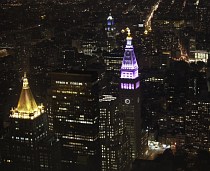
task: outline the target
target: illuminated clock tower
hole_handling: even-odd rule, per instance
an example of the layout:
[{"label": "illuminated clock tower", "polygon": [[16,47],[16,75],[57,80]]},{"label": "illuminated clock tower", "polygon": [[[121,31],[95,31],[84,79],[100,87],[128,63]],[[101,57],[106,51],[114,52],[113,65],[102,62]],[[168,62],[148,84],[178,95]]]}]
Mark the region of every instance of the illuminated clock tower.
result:
[{"label": "illuminated clock tower", "polygon": [[140,91],[140,81],[138,71],[138,66],[134,51],[134,49],[132,43],[132,39],[129,28],[125,28],[128,33],[126,40],[127,40],[123,59],[121,68],[121,72],[120,95],[122,106],[121,104],[121,109],[124,114],[125,123],[127,132],[130,138],[130,143],[131,147],[132,157],[133,160],[138,157],[140,156],[141,150],[141,118]]}]

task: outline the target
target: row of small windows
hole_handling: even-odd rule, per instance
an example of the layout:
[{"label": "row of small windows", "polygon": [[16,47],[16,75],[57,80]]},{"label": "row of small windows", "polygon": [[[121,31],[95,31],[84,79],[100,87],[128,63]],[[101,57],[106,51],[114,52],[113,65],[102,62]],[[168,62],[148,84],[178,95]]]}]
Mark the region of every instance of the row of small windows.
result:
[{"label": "row of small windows", "polygon": [[[145,79],[145,82],[159,82],[163,83],[163,79],[162,78],[158,78],[153,77]],[[173,88],[174,88],[174,87],[173,86]]]},{"label": "row of small windows", "polygon": [[132,78],[133,77],[133,73],[125,72],[121,74],[124,76],[122,77],[128,77]]},{"label": "row of small windows", "polygon": [[[53,90],[53,92],[65,94],[77,94],[84,95],[86,93],[82,92],[70,91],[66,91],[62,90],[64,91],[57,90]],[[56,96],[53,96],[53,98],[56,98]]]},{"label": "row of small windows", "polygon": [[83,85],[83,83],[79,82],[70,82],[60,81],[56,81],[56,84],[69,85],[67,84],[72,85]]},{"label": "row of small windows", "polygon": [[22,137],[16,137],[12,136],[12,139],[20,140],[25,141],[29,141],[29,140],[33,141],[33,139],[26,138]]},{"label": "row of small windows", "polygon": [[73,135],[71,136],[62,136],[62,138],[67,139],[81,140],[84,141],[91,141],[92,142],[97,140],[97,138],[95,138],[88,136],[77,135]]}]

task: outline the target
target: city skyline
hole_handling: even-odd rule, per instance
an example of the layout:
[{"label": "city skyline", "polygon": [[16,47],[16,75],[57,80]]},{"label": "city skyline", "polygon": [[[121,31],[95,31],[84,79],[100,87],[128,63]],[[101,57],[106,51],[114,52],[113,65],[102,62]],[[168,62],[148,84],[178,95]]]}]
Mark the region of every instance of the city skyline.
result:
[{"label": "city skyline", "polygon": [[0,4],[0,96],[0,170],[36,170],[115,171],[159,170],[191,171],[208,171],[210,167],[210,64],[209,58],[210,52],[210,2],[206,0],[125,0],[107,1],[77,0],[2,0]]}]

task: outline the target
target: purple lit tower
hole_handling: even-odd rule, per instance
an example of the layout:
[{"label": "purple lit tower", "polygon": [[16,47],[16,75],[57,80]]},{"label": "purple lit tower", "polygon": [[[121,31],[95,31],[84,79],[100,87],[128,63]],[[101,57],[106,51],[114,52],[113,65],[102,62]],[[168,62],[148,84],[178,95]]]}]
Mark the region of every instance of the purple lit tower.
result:
[{"label": "purple lit tower", "polygon": [[[134,51],[134,49],[132,43],[132,38],[130,34],[130,30],[131,29],[127,28],[128,34],[127,39],[126,37],[127,43],[125,49],[125,51],[121,68],[121,79],[130,80],[135,80],[139,78],[138,70],[138,66]],[[128,81],[128,83],[121,82],[121,89],[138,89],[140,85],[140,81],[137,81],[136,84],[130,83],[130,81]]]},{"label": "purple lit tower", "polygon": [[132,39],[129,28],[125,28],[128,33],[127,39],[126,37],[127,43],[125,49],[124,55],[121,68],[121,73],[120,94],[121,104],[122,102],[121,108],[122,106],[121,111],[124,113],[125,119],[126,130],[130,138],[131,151],[133,160],[138,157],[142,157],[141,156],[143,152],[141,142],[141,112],[140,93],[141,95],[140,88],[140,81],[138,71],[138,66],[134,51],[134,49],[132,43]]}]

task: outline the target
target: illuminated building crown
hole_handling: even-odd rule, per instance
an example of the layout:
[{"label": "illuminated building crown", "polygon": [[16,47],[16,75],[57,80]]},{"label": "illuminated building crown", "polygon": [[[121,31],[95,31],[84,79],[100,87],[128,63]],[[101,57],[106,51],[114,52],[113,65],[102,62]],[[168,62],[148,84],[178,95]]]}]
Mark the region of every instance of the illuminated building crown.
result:
[{"label": "illuminated building crown", "polygon": [[107,19],[108,20],[113,20],[113,18],[110,13]]},{"label": "illuminated building crown", "polygon": [[114,23],[114,19],[110,13],[107,19],[107,27],[105,28],[108,32],[113,31],[115,30]]},{"label": "illuminated building crown", "polygon": [[[126,28],[127,34],[127,36],[126,41],[127,39],[125,50],[123,59],[121,67],[121,78],[130,79],[134,79],[138,77],[138,66],[132,43],[132,39],[131,35],[130,30],[129,28]],[[125,31],[123,30],[122,30],[123,32]]]},{"label": "illuminated building crown", "polygon": [[12,113],[11,117],[14,117],[26,119],[32,119],[37,116],[38,116],[42,113],[43,109],[43,106],[37,106],[37,104],[30,89],[27,77],[26,78],[26,73],[24,73],[24,76],[22,80],[23,80],[23,84],[20,96],[18,103],[17,108],[13,109],[15,110],[12,109]]}]

